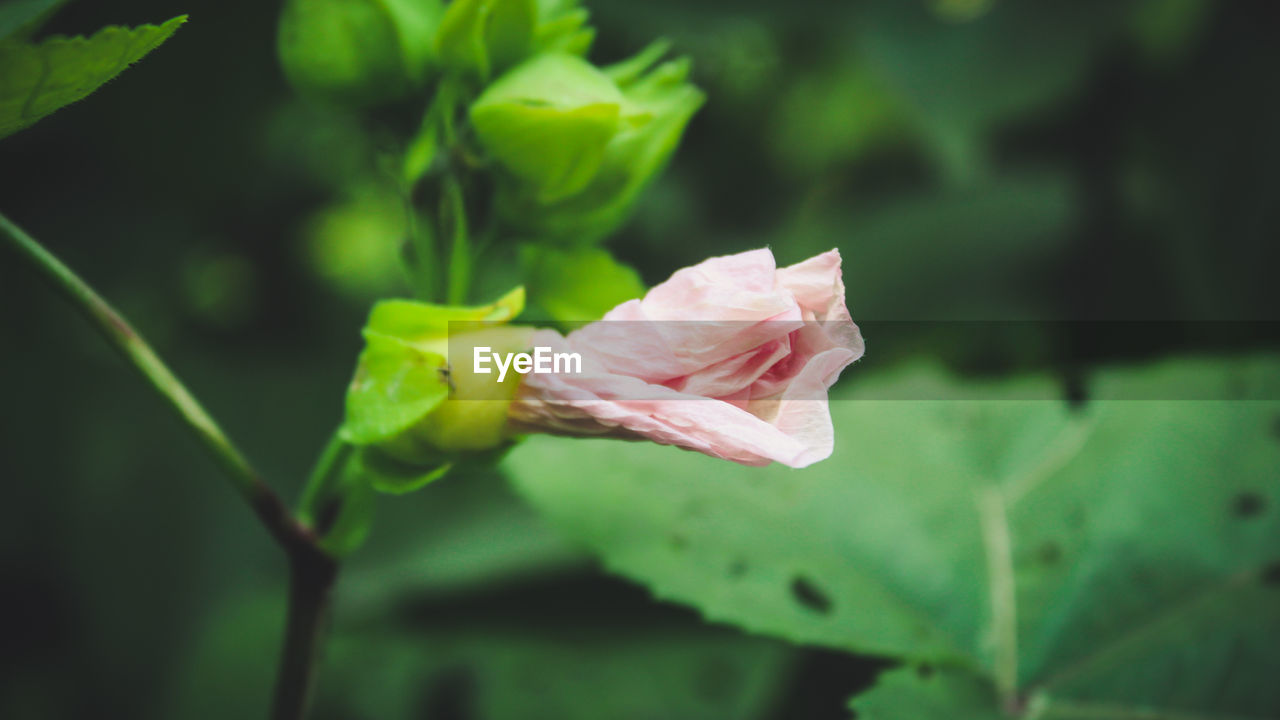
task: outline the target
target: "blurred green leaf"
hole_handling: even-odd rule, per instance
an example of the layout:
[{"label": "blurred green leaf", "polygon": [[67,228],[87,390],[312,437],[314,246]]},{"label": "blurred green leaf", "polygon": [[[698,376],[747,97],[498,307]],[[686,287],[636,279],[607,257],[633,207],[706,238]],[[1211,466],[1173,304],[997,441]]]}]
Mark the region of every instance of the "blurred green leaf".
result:
[{"label": "blurred green leaf", "polygon": [[341,700],[355,717],[401,718],[418,716],[431,687],[454,683],[453,692],[466,697],[476,716],[488,720],[650,720],[657,717],[684,720],[748,720],[767,716],[789,675],[790,652],[784,646],[723,631],[665,627],[505,628],[500,626],[483,629],[440,629],[352,634],[335,638],[328,696]]},{"label": "blurred green leaf", "polygon": [[801,176],[824,171],[834,165],[857,161],[864,154],[903,134],[903,108],[897,97],[885,89],[883,80],[868,70],[865,63],[850,60],[816,73],[801,75],[787,84],[776,107],[775,140],[771,145],[780,165]]},{"label": "blurred green leaf", "polygon": [[[895,195],[892,199],[869,201],[851,208],[844,202],[784,229],[776,246],[788,263],[828,249],[834,238],[849,261],[844,270],[849,304],[857,317],[885,320],[941,320],[964,319],[999,320],[1042,318],[1050,311],[1043,306],[1044,271],[1071,240],[1071,223],[1076,202],[1069,179],[1062,174],[1011,172],[963,187],[944,187]],[[911,292],[903,293],[904,284],[910,284]]]},{"label": "blurred green leaf", "polygon": [[286,77],[299,93],[330,103],[360,107],[398,100],[420,88],[429,78],[435,48],[431,39],[444,11],[439,0],[287,0],[278,24],[277,51]]},{"label": "blurred green leaf", "polygon": [[377,510],[379,521],[367,544],[347,561],[337,593],[344,614],[358,622],[382,622],[407,598],[433,598],[451,596],[514,581],[549,576],[587,567],[587,557],[547,525],[492,469],[465,463],[451,470],[449,482],[433,484],[426,492],[382,498]]},{"label": "blurred green leaf", "polygon": [[[935,16],[926,3],[873,0],[859,7],[856,33],[859,50],[876,73],[913,109],[916,123],[937,150],[941,163],[951,178],[968,181],[986,172],[986,133],[995,126],[1058,101],[1080,88],[1102,42],[1121,30],[1129,3],[1058,3],[1047,5],[1002,1],[976,19],[958,24]],[[952,2],[956,6],[969,6],[972,2]]]},{"label": "blurred green leaf", "polygon": [[520,257],[532,301],[548,313],[552,319],[562,322],[589,321],[599,319],[608,311],[625,301],[644,296],[646,288],[635,270],[619,262],[606,250],[599,248],[560,249],[536,244],[521,245]]},{"label": "blurred green leaf", "polygon": [[102,29],[90,37],[49,37],[35,44],[11,41],[0,42],[0,138],[24,128],[60,108],[83,98],[167,40],[187,19],[183,14],[159,26],[144,25],[133,28],[110,26]]},{"label": "blurred green leaf", "polygon": [[304,224],[303,233],[306,243],[306,259],[318,275],[338,290],[354,298],[364,300],[391,295],[401,287],[403,280],[400,251],[407,231],[406,214],[403,201],[392,188],[374,184],[362,184],[348,190],[349,197],[315,212]]},{"label": "blurred green leaf", "polygon": [[[1029,392],[1052,394],[1052,380],[1031,378],[989,385],[989,402],[947,402],[948,378],[919,368],[881,379],[865,378],[831,402],[839,441],[833,458],[809,470],[739,468],[692,453],[617,441],[533,438],[511,455],[505,466],[522,493],[565,531],[600,554],[610,569],[648,584],[659,596],[696,605],[708,618],[806,643],[971,667],[1005,692],[1022,691],[1043,702],[1108,704],[1126,707],[1265,716],[1280,703],[1280,691],[1271,680],[1280,670],[1280,653],[1270,640],[1280,629],[1280,585],[1274,581],[1280,550],[1280,448],[1272,433],[1280,404],[1272,401],[1099,401],[1074,414],[1064,403],[1015,400]],[[1280,386],[1280,361],[1263,359],[1158,366],[1098,373],[1101,386],[1161,373],[1168,389],[1210,374],[1219,388],[1263,388],[1258,397],[1273,397]],[[866,400],[867,393],[902,391],[923,384],[935,386],[937,401]],[[1232,657],[1238,658],[1228,682],[1214,672]]]},{"label": "blurred green leaf", "polygon": [[61,5],[67,0],[6,0],[0,7],[0,42],[20,32],[27,33],[41,20],[52,14]]},{"label": "blurred green leaf", "polygon": [[1166,62],[1177,58],[1186,52],[1197,37],[1206,28],[1206,20],[1214,5],[1206,0],[1143,0],[1134,7],[1133,26],[1138,45],[1148,59],[1158,62]]}]

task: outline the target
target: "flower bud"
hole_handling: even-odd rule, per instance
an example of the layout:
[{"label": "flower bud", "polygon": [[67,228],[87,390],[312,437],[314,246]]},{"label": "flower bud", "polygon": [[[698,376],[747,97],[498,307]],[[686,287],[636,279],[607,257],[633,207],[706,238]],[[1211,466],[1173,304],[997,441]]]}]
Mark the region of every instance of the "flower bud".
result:
[{"label": "flower bud", "polygon": [[477,307],[448,307],[403,300],[384,301],[376,305],[364,330],[366,344],[347,395],[343,438],[356,446],[377,448],[399,462],[426,468],[445,465],[460,455],[498,449],[506,443],[506,411],[520,381],[519,373],[510,373],[499,383],[495,374],[477,374],[468,362],[450,362],[450,358],[471,358],[472,348],[483,346],[497,353],[513,353],[527,349],[532,332],[529,328],[504,325],[524,308],[524,291],[518,288],[492,305]]},{"label": "flower bud", "polygon": [[449,72],[486,82],[534,54],[548,50],[585,54],[595,34],[586,26],[587,12],[577,6],[577,0],[453,0],[446,10],[435,39],[435,47],[442,66]]},{"label": "flower bud", "polygon": [[401,99],[426,84],[433,61],[433,36],[444,10],[440,0],[286,0],[278,30],[278,51],[286,77],[299,92],[336,104],[363,107]]},{"label": "flower bud", "polygon": [[690,65],[684,58],[652,67],[666,50],[665,44],[655,44],[631,60],[600,70],[579,57],[564,53],[544,53],[518,66],[490,86],[471,107],[470,116],[481,144],[509,175],[499,192],[499,210],[506,222],[535,236],[569,243],[597,241],[625,221],[642,189],[658,174],[678,144],[687,123],[703,102],[704,94],[686,81]]}]

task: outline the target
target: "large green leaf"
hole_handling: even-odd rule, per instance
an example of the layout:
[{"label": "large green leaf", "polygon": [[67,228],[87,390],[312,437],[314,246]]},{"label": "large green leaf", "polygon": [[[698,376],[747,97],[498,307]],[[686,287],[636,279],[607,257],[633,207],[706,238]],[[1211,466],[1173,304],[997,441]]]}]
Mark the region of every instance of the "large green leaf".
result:
[{"label": "large green leaf", "polygon": [[[1270,679],[1280,675],[1280,585],[1276,581],[1280,544],[1280,445],[1274,436],[1280,404],[1273,401],[1097,401],[1075,413],[1058,402],[1012,399],[1053,395],[1050,379],[1027,379],[992,385],[984,393],[991,401],[946,401],[951,381],[937,371],[916,369],[877,380],[865,377],[831,404],[839,441],[833,458],[805,471],[742,468],[668,448],[603,440],[530,439],[505,464],[520,491],[568,533],[601,555],[610,569],[646,583],[660,596],[695,605],[709,618],[801,642],[968,667],[987,679],[1009,703],[1024,697],[1061,707],[1121,707],[1268,716],[1280,705],[1280,690]],[[1154,377],[1173,399],[1188,385],[1217,397],[1277,397],[1280,364],[1271,358],[1228,362],[1187,362],[1098,374],[1099,389],[1137,383],[1148,393]],[[937,401],[863,400],[859,397],[919,397],[920,387],[935,387]]]},{"label": "large green leaf", "polygon": [[102,29],[90,37],[50,37],[36,44],[12,41],[0,42],[0,137],[16,132],[60,108],[83,98],[165,41],[187,20],[185,15],[171,19],[160,26],[144,25],[134,28],[111,26]]}]

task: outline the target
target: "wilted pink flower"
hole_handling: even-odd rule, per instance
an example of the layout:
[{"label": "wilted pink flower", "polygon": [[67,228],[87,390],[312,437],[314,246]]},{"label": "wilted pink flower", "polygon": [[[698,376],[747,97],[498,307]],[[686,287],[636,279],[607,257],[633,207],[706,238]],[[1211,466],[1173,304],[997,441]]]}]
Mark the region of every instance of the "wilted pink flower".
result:
[{"label": "wilted pink flower", "polygon": [[531,344],[582,355],[582,373],[526,374],[508,414],[515,430],[644,439],[685,448],[748,465],[764,465],[774,461],[799,468],[827,458],[833,450],[833,431],[826,395],[843,368],[863,355],[864,343],[845,306],[840,254],[835,249],[780,270],[768,248],[712,259],[679,271],[640,299],[620,304],[600,320],[564,336],[550,330],[537,331]]}]

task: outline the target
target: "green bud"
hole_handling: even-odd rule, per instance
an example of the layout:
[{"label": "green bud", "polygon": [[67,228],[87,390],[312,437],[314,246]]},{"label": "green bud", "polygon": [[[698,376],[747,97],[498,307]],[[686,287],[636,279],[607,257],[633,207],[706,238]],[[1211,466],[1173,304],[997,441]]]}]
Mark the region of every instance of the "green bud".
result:
[{"label": "green bud", "polygon": [[336,104],[363,107],[398,100],[423,87],[429,78],[434,56],[433,37],[444,11],[440,0],[286,0],[278,30],[278,51],[286,77],[299,92]]},{"label": "green bud", "polygon": [[499,353],[513,353],[527,349],[533,329],[505,324],[524,308],[524,288],[518,288],[491,305],[476,307],[450,307],[403,300],[384,301],[376,305],[363,332],[366,344],[347,395],[342,437],[353,445],[379,450],[397,463],[411,465],[426,473],[445,467],[462,456],[498,449],[507,444],[506,425],[507,409],[520,381],[517,373],[499,383],[494,375],[477,375],[467,363],[450,364],[448,357],[469,358],[473,347],[486,346]]},{"label": "green bud", "polygon": [[585,54],[594,37],[594,31],[585,25],[589,14],[577,6],[577,0],[453,0],[447,8],[435,38],[436,53],[443,68],[454,74],[486,82],[534,54],[549,50]]},{"label": "green bud", "polygon": [[470,117],[482,146],[509,174],[500,190],[498,208],[505,221],[538,237],[570,243],[597,241],[626,220],[640,193],[662,169],[679,142],[688,121],[704,101],[703,93],[686,81],[690,64],[684,59],[653,65],[667,49],[661,42],[625,62],[601,70],[576,55],[551,52],[534,57],[494,82],[471,106]]}]

